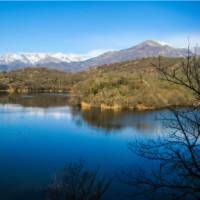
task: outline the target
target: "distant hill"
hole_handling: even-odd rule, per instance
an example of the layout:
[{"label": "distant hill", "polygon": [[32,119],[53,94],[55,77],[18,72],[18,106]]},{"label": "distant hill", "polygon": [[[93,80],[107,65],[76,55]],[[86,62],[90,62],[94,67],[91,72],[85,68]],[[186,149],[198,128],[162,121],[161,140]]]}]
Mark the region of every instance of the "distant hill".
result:
[{"label": "distant hill", "polygon": [[49,92],[47,93],[54,92],[58,93],[61,92],[65,92],[69,91],[74,81],[78,82],[74,76],[77,76],[74,74],[66,73],[62,71],[58,70],[52,70],[45,68],[26,68],[24,69],[19,69],[14,71],[8,72],[1,72],[0,75],[0,93],[4,92],[13,93],[28,93]]},{"label": "distant hill", "polygon": [[165,44],[151,40],[147,40],[137,45],[127,49],[117,51],[113,51],[107,52],[99,56],[91,58],[86,60],[84,57],[73,55],[59,54],[61,53],[55,54],[36,54],[38,53],[30,54],[12,54],[2,55],[0,58],[0,71],[11,71],[19,68],[32,67],[45,67],[51,69],[56,69],[73,72],[77,71],[81,71],[87,69],[91,67],[97,66],[105,64],[109,64],[126,61],[134,60],[139,58],[154,57],[160,56],[169,57],[184,57],[188,55],[188,50],[183,48],[175,48]]},{"label": "distant hill", "polygon": [[[44,68],[32,68],[20,69],[10,72],[4,72],[0,73],[0,92],[17,93],[32,93],[45,92],[52,93],[69,92],[69,100],[71,104],[80,105],[84,108],[95,107],[100,107],[103,109],[127,108],[140,109],[150,109],[163,108],[178,105],[191,105],[193,102],[193,96],[186,90],[178,86],[165,81],[161,80],[157,70],[151,65],[158,63],[158,58],[142,58],[136,60],[121,62],[120,63],[108,64],[93,68],[80,72],[73,73],[58,71],[60,70],[51,70]],[[177,66],[185,59],[181,58],[164,58],[163,56],[161,60],[162,66],[171,67]]]}]

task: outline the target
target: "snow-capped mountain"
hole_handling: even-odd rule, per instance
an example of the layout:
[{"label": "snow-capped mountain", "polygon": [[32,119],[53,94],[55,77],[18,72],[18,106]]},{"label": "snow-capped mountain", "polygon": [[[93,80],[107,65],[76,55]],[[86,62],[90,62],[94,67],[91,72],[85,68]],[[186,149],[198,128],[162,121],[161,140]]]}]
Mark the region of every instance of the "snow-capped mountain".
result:
[{"label": "snow-capped mountain", "polygon": [[137,59],[151,57],[163,56],[166,57],[186,57],[188,54],[188,50],[183,48],[175,48],[164,42],[160,42],[151,40],[147,40],[130,48],[117,51],[110,51],[103,54],[99,56],[80,62],[74,63],[72,67],[74,69],[82,69],[80,70],[86,69],[90,67],[99,66],[101,65],[127,61]]},{"label": "snow-capped mountain", "polygon": [[164,42],[159,42],[151,40],[148,40],[141,43],[130,48],[117,51],[109,51],[98,56],[94,57],[90,57],[77,55],[73,54],[53,53],[27,53],[11,54],[7,54],[0,56],[0,71],[9,71],[14,70],[18,68],[29,67],[47,67],[47,68],[63,70],[68,71],[77,71],[84,70],[88,68],[105,64],[109,64],[117,62],[121,62],[140,58],[161,56],[170,57],[184,57],[188,55],[188,50],[183,48],[175,48],[168,44]]},{"label": "snow-capped mountain", "polygon": [[86,59],[82,56],[77,55],[73,54],[54,53],[18,53],[20,54],[12,53],[8,53],[10,54],[1,55],[0,58],[0,63],[3,64],[10,64],[16,62],[20,62],[29,65],[45,64],[46,63],[53,62],[57,63],[62,62],[68,62],[66,63],[73,62],[77,62],[85,60]]}]

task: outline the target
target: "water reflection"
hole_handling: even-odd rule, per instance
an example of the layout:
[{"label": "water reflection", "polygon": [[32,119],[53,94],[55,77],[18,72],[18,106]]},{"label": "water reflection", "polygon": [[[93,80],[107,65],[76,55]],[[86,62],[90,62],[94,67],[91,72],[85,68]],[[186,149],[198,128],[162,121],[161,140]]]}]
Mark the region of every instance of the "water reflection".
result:
[{"label": "water reflection", "polygon": [[144,132],[154,131],[154,130],[158,129],[159,123],[156,121],[159,116],[159,112],[141,112],[126,110],[115,112],[111,110],[107,110],[101,111],[102,110],[96,108],[87,110],[83,110],[78,108],[72,108],[71,112],[74,118],[77,122],[77,123],[81,123],[81,119],[82,119],[89,125],[93,127],[98,128],[105,129],[108,133],[114,130],[121,130],[127,128],[132,128]]},{"label": "water reflection", "polygon": [[0,94],[0,104],[18,104],[24,107],[39,107],[44,108],[62,106],[66,106],[68,101],[68,98],[67,94],[40,94],[22,95],[12,95]]},{"label": "water reflection", "polygon": [[36,94],[32,95],[0,95],[1,113],[4,110],[12,112],[15,111],[26,112],[30,115],[39,116],[44,116],[47,114],[57,119],[62,117],[66,117],[66,120],[72,119],[79,127],[85,123],[94,128],[102,129],[106,131],[105,133],[108,134],[113,131],[117,131],[128,128],[132,128],[145,133],[157,131],[160,127],[160,123],[155,119],[159,117],[159,112],[141,112],[126,110],[115,112],[111,110],[106,110],[102,111],[99,109],[95,108],[88,110],[83,110],[77,107],[73,107],[69,106],[68,101],[68,96],[65,94],[56,95],[58,94]]},{"label": "water reflection", "polygon": [[53,95],[44,94],[40,95],[4,96],[0,96],[0,155],[1,162],[0,169],[0,199],[12,200],[15,199],[31,199],[30,196],[35,197],[32,199],[39,199],[32,194],[35,190],[39,190],[48,184],[53,176],[62,169],[66,162],[76,161],[82,159],[86,160],[89,168],[93,169],[97,166],[101,166],[102,170],[105,175],[113,175],[118,172],[122,166],[131,166],[138,167],[142,163],[140,159],[132,154],[127,148],[127,144],[133,140],[134,135],[142,135],[143,138],[148,138],[149,135],[153,135],[159,129],[160,124],[154,120],[161,112],[145,112],[141,113],[127,111],[117,112],[107,111],[101,112],[97,109],[89,110],[81,110],[68,105],[66,95]]}]

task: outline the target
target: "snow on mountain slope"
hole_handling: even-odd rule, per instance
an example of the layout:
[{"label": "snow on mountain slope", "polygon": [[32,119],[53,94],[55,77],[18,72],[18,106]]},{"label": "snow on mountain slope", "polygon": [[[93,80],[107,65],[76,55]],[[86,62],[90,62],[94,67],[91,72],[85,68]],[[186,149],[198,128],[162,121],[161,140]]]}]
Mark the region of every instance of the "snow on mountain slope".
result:
[{"label": "snow on mountain slope", "polygon": [[68,62],[66,63],[75,62],[79,62],[84,60],[86,59],[82,56],[77,55],[73,54],[54,53],[18,53],[20,54],[12,53],[8,53],[10,54],[1,55],[0,58],[0,63],[5,65],[10,64],[16,62],[25,63],[23,64],[32,65],[43,64],[51,62],[59,63],[62,62]]},{"label": "snow on mountain slope", "polygon": [[186,57],[188,54],[188,50],[183,48],[177,48],[173,47],[167,43],[150,40],[147,40],[130,48],[116,51],[108,51],[103,53],[95,52],[90,55],[85,54],[85,55],[66,54],[60,53],[27,53],[11,54],[7,54],[0,56],[0,71],[8,71],[15,70],[19,68],[28,67],[46,67],[50,69],[56,69],[75,72],[75,71],[79,71],[87,69],[91,67],[99,66],[105,64],[109,64],[119,62],[127,61],[141,58],[162,56],[167,57]]}]

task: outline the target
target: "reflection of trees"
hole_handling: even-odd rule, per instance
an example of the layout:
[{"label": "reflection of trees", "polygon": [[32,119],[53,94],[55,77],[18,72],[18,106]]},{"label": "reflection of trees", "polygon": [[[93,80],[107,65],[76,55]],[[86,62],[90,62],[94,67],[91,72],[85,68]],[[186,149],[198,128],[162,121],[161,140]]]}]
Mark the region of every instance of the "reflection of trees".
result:
[{"label": "reflection of trees", "polygon": [[62,94],[58,95],[60,94],[33,94],[29,95],[1,95],[0,98],[0,103],[5,104],[17,104],[21,105],[25,107],[41,107],[45,108],[57,106],[66,106],[68,101],[68,99],[67,95]]},{"label": "reflection of trees", "polygon": [[[82,119],[90,125],[96,128],[101,128],[107,131],[120,130],[127,127],[136,129],[140,131],[146,131],[151,130],[155,128],[155,123],[153,123],[153,119],[149,117],[148,112],[141,112],[126,110],[116,112],[112,110],[106,110],[102,111],[97,108],[87,110],[83,110],[77,107],[71,107],[71,113],[74,117],[74,120],[76,120],[77,124],[81,123]],[[68,106],[68,96],[64,94],[44,94],[16,95],[12,95],[0,94],[0,104],[17,104],[21,105],[25,107],[40,107],[44,108],[53,107]],[[152,112],[151,115],[152,117]]]},{"label": "reflection of trees", "polygon": [[62,176],[60,179],[56,180],[53,181],[48,187],[46,191],[48,200],[101,200],[104,195],[108,189],[111,183],[111,181],[103,177],[100,177],[99,172],[99,170],[95,170],[93,171],[86,169],[85,170],[84,164],[81,160],[79,163],[71,163],[66,166],[63,171]]},{"label": "reflection of trees", "polygon": [[118,118],[122,117],[123,113],[121,112],[106,111],[102,111],[99,109],[96,108],[92,109],[85,110],[79,109],[73,109],[72,112],[74,116],[81,116],[85,122],[89,123],[88,124],[97,128],[102,128],[108,130],[106,131],[110,131],[116,129],[116,130],[119,129],[123,128],[122,124],[118,123],[115,123],[115,120]]},{"label": "reflection of trees", "polygon": [[80,116],[86,122],[93,127],[105,129],[106,131],[119,130],[125,128],[132,128],[144,131],[154,129],[155,123],[153,123],[154,117],[156,117],[148,112],[139,112],[127,110],[124,110],[116,112],[112,110],[107,110],[101,111],[100,109],[96,108],[85,110],[87,109],[83,110],[76,108],[75,108],[71,110],[74,117],[77,121],[78,124],[79,122]]},{"label": "reflection of trees", "polygon": [[[200,199],[200,117],[199,106],[182,110],[172,110],[172,117],[164,119],[166,129],[162,129],[168,132],[161,138],[144,142],[132,143],[129,148],[135,153],[144,158],[150,159],[156,161],[160,168],[154,170],[149,174],[143,170],[136,174],[131,172],[125,174],[123,182],[138,189],[130,195],[134,200],[137,195],[150,195],[151,193],[153,199],[161,199],[157,197],[162,194],[162,198],[169,199]],[[160,61],[158,66],[156,66],[166,80],[182,86],[189,89],[188,93],[192,91],[198,102],[200,98],[200,59],[196,57],[189,57],[181,63],[181,65],[174,68],[163,68]]]}]

